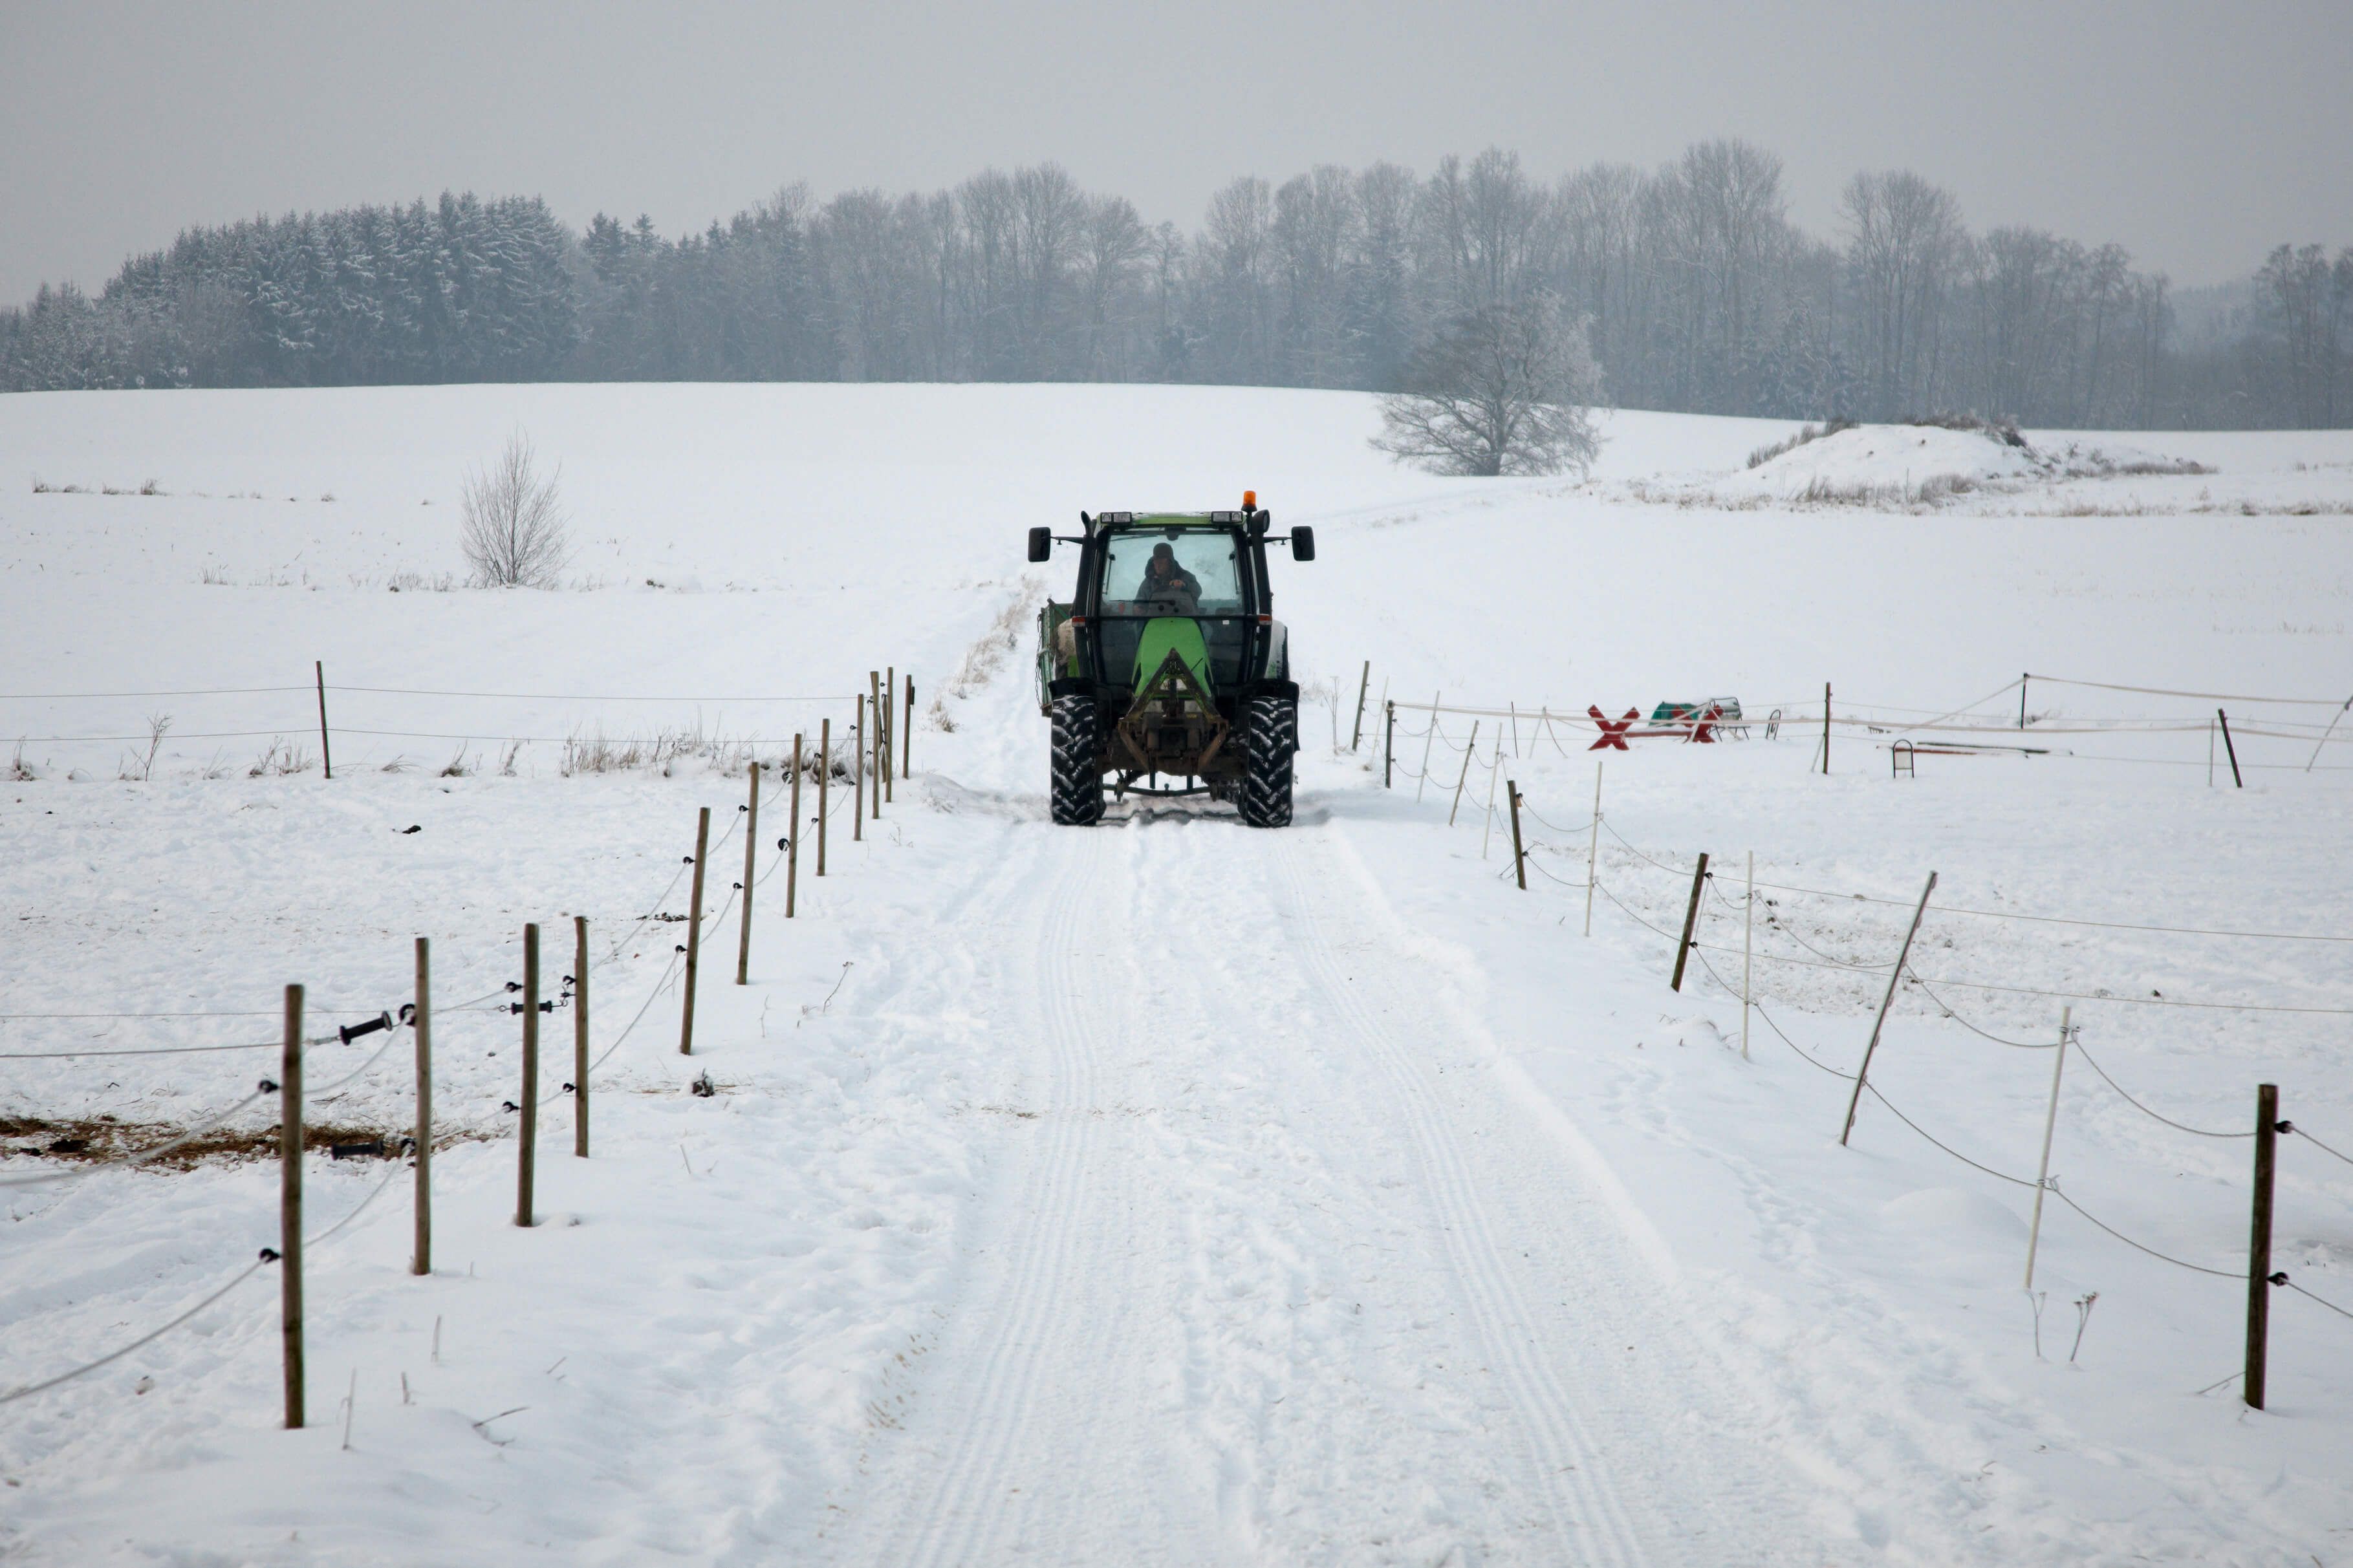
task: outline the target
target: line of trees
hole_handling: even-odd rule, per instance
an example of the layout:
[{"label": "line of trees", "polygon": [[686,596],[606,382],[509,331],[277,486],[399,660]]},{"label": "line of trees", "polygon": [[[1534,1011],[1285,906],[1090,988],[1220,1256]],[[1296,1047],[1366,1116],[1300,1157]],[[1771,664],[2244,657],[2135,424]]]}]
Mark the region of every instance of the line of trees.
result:
[{"label": "line of trees", "polygon": [[2015,226],[1972,233],[1952,194],[1909,172],[1860,173],[1845,187],[1835,237],[1809,236],[1788,221],[1780,160],[1746,142],[1712,141],[1652,171],[1598,163],[1546,184],[1495,148],[1419,176],[1395,164],[1317,168],[1279,184],[1246,176],[1218,191],[1196,231],[1146,224],[1124,197],[1085,191],[1056,164],[985,174],[933,195],[853,191],[819,204],[801,186],[678,240],[602,215],[575,233],[534,197],[353,208],[186,230],[169,249],[132,258],[95,297],[61,284],[0,315],[0,388],[308,385],[519,380],[1090,380],[1274,384],[1390,391],[1448,323],[1547,295],[1585,322],[1606,398],[1623,405],[1795,418],[1885,418],[1945,410],[2071,427],[2332,426],[2353,422],[2353,251],[2279,246],[2262,265],[2230,330],[2181,340],[2167,277],[2136,270],[2126,250]]}]

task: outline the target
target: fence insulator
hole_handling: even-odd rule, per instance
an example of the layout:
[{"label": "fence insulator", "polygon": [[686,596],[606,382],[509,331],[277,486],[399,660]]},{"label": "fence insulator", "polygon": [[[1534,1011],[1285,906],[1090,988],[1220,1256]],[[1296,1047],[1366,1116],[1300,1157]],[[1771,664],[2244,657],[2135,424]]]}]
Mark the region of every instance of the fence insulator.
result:
[{"label": "fence insulator", "polygon": [[363,1023],[341,1026],[337,1032],[343,1044],[348,1045],[360,1037],[375,1032],[390,1030],[393,1026],[392,1016],[387,1012]]}]

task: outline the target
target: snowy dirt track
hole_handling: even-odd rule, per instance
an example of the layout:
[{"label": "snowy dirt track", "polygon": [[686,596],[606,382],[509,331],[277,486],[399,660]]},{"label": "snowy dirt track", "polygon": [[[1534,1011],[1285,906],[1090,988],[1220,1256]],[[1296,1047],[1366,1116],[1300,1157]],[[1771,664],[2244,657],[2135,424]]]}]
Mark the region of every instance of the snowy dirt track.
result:
[{"label": "snowy dirt track", "polygon": [[876,1479],[841,1499],[833,1561],[866,1563],[1330,1561],[1810,1562],[1822,1521],[1717,1371],[1692,1353],[1658,1279],[1572,1162],[1482,1071],[1491,1052],[1384,906],[1336,823],[1275,842],[1219,821],[1173,817],[1073,835],[1039,827],[1020,935],[1040,955],[1011,1024],[1035,1044],[1018,1117],[1031,1125],[972,1251],[961,1311],[933,1353],[923,1406],[877,1459]]},{"label": "snowy dirt track", "polygon": [[[2017,672],[2316,700],[2353,680],[2353,437],[2132,435],[2129,445],[2215,471],[2031,481],[1934,507],[1793,509],[1733,494],[1775,423],[1618,413],[1593,479],[1435,480],[1379,458],[1363,396],[1209,388],[662,386],[0,398],[0,726],[6,942],[0,1033],[0,1393],[81,1363],[197,1305],[277,1239],[275,1161],[100,1170],[42,1154],[62,1129],[181,1129],[253,1095],[289,981],[328,1028],[408,999],[412,937],[432,937],[438,982],[434,1269],[412,1276],[406,1165],[310,1157],[308,1257],[309,1429],[280,1431],[276,1277],[265,1269],[135,1353],[0,1411],[0,1559],[37,1563],[1546,1564],[2345,1563],[2353,1543],[2353,1323],[2280,1293],[2265,1413],[2238,1403],[2253,1087],[2276,1081],[2295,1122],[2353,1152],[2352,731],[2327,701],[2230,709],[2247,787],[2207,779],[2212,701],[2036,682],[2021,717]],[[1322,536],[1319,561],[1274,566],[1305,697],[1296,826],[1251,833],[1222,807],[1123,803],[1094,830],[1049,826],[1029,617],[1071,569],[1020,564],[1022,531],[1087,508],[1230,506],[1244,486]],[[838,784],[818,879],[804,797],[797,915],[784,917],[779,781],[763,785],[747,984],[734,985],[746,762],[849,727],[870,668],[916,677],[912,773],[858,837]],[[453,588],[456,483],[518,424],[564,468],[580,554],[562,593]],[[535,1226],[514,1226],[520,929],[543,926],[548,973],[570,973],[573,915],[592,931],[595,1157],[573,1158],[571,1012],[546,1022]],[[2282,1140],[2275,1265],[2319,1298],[2353,1305],[2353,1173],[2295,1137]],[[1750,705],[1748,739],[1609,752],[1600,831],[1590,738],[1528,719],[1728,692]],[[413,1111],[406,1036],[313,1047],[318,1119],[397,1134]],[[1968,723],[2032,722],[2037,755],[1936,752],[1894,776],[1900,726],[1959,706]],[[1903,926],[1931,868],[1939,890],[1883,1040],[1851,1147],[1837,1131]],[[2084,1029],[2066,1066],[2035,1290],[2020,1274],[2060,1006]],[[694,1056],[676,1049],[695,809],[713,816]],[[1825,777],[1796,717],[1830,679],[1858,713]],[[1667,976],[1698,850],[1715,856],[1683,992]],[[661,736],[669,761],[601,771],[578,742]],[[1480,714],[1398,713],[1393,788],[1381,787],[1382,696]],[[1764,1007],[1746,1052],[1736,983],[1748,934]],[[1529,890],[1513,882],[1506,782],[1525,795]],[[334,712],[334,780],[316,769],[316,658]],[[225,1124],[259,1140],[276,1120],[264,1096]],[[1744,931],[1743,850],[1767,892]],[[1347,745],[1366,658],[1365,745]]]}]

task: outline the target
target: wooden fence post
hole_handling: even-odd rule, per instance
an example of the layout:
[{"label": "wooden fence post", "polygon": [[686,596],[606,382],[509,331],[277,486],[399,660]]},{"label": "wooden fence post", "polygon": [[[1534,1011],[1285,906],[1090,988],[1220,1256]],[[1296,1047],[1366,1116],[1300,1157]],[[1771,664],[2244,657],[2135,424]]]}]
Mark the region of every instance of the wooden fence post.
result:
[{"label": "wooden fence post", "polygon": [[1385,699],[1385,717],[1383,773],[1385,790],[1391,787],[1395,716],[1395,703]]},{"label": "wooden fence post", "polygon": [[801,776],[803,764],[803,737],[797,732],[794,738],[792,772],[789,788],[788,824],[786,844],[787,879],[786,916],[788,920],[796,917],[797,858],[799,839],[802,829],[799,817]]},{"label": "wooden fence post", "polygon": [[2039,1242],[2039,1231],[2048,1182],[2049,1164],[2065,1055],[2071,1036],[2072,1005],[2063,1006],[2063,1017],[2055,1054],[2054,1066],[2030,1226],[2030,1237],[2023,1288],[2031,1291]]},{"label": "wooden fence post", "polygon": [[699,961],[699,942],[710,818],[708,806],[699,808],[689,922],[690,927],[684,969],[683,996],[679,1053],[691,1056]]},{"label": "wooden fence post", "polygon": [[326,702],[324,694],[322,661],[314,661],[314,675],[316,685],[322,742],[323,776],[332,781],[332,764]]},{"label": "wooden fence post", "polygon": [[894,774],[891,766],[893,743],[898,738],[898,701],[895,667],[886,667],[884,688],[884,721],[880,731],[881,741],[881,758],[884,801],[895,804]]},{"label": "wooden fence post", "polygon": [[305,1426],[304,1352],[301,1232],[303,1136],[301,1081],[303,1050],[303,988],[298,984],[285,987],[281,1062],[280,1190],[281,1337],[283,1360],[284,1427],[296,1430]]},{"label": "wooden fence post", "polygon": [[414,1209],[414,1247],[410,1272],[421,1276],[430,1274],[430,1221],[432,1129],[429,945],[427,937],[415,938],[414,1026],[416,1068],[416,1153]]},{"label": "wooden fence post", "polygon": [[1353,754],[1358,748],[1361,741],[1362,721],[1369,684],[1369,659],[1364,662],[1358,702],[1356,707],[1350,750]]},{"label": "wooden fence post", "polygon": [[1682,934],[1677,949],[1670,990],[1679,993],[1689,953],[1693,946],[1696,917],[1707,873],[1708,853],[1700,852],[1698,858]]},{"label": "wooden fence post", "polygon": [[1480,722],[1476,719],[1464,752],[1463,761],[1449,816],[1449,827],[1454,826],[1462,794],[1467,784],[1467,773],[1474,755]]},{"label": "wooden fence post", "polygon": [[911,749],[915,698],[915,685],[911,673],[904,683],[903,718],[905,726],[900,740],[901,763],[901,778],[911,779]]},{"label": "wooden fence post", "polygon": [[2275,1148],[2278,1100],[2276,1085],[2263,1084],[2259,1085],[2254,1145],[2254,1160],[2245,1358],[2242,1389],[2245,1405],[2257,1409],[2264,1408],[2266,1394],[2268,1303],[2272,1285],[2271,1251]]},{"label": "wooden fence post", "polygon": [[533,1223],[533,1188],[538,1089],[539,1002],[540,984],[539,927],[534,921],[524,926],[524,966],[522,1001],[522,1084],[519,1106],[520,1121],[516,1226],[529,1228]]},{"label": "wooden fence post", "polygon": [[1936,873],[1931,870],[1901,947],[1858,1072],[1841,1140],[1841,1147],[1847,1146],[1859,1106],[1860,1096],[1866,1085],[1868,1070],[1883,1026],[1884,1020],[1907,963],[1909,949],[1925,915],[1925,909],[1936,883]]},{"label": "wooden fence post", "polygon": [[830,763],[830,716],[821,720],[818,767],[817,828],[817,857],[815,875],[821,878],[826,875],[826,854]]},{"label": "wooden fence post", "polygon": [[757,834],[761,764],[755,760],[748,764],[748,798],[745,831],[744,866],[741,887],[743,894],[735,983],[739,985],[748,984],[748,961],[751,935]]},{"label": "wooden fence post", "polygon": [[1831,720],[1831,684],[1825,681],[1825,709],[1822,737],[1822,770],[1826,778],[1830,773],[1830,752]]},{"label": "wooden fence post", "polygon": [[2234,787],[2243,788],[2243,781],[2236,756],[2234,744],[2229,730],[2226,712],[2218,707],[2217,712],[2222,740],[2233,775]]},{"label": "wooden fence post", "polygon": [[587,1158],[590,1152],[589,1058],[590,1033],[590,963],[587,919],[575,915],[575,1156]]},{"label": "wooden fence post", "polygon": [[854,699],[856,704],[851,740],[852,759],[854,763],[850,784],[853,794],[853,842],[862,841],[862,817],[866,779],[865,739],[867,725],[864,693],[856,693]]},{"label": "wooden fence post", "polygon": [[1513,837],[1516,882],[1520,890],[1526,890],[1525,865],[1519,811],[1521,797],[1514,782],[1506,780]]}]

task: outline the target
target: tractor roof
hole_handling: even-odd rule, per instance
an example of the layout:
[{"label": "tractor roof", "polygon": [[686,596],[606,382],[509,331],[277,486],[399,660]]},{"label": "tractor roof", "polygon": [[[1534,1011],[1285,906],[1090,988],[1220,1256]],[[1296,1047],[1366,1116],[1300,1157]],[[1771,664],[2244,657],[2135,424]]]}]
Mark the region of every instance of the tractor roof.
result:
[{"label": "tractor roof", "polygon": [[1176,513],[1141,513],[1120,511],[1099,512],[1093,515],[1095,523],[1102,527],[1145,529],[1176,528],[1202,529],[1246,525],[1249,515],[1237,510],[1204,512]]}]

